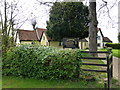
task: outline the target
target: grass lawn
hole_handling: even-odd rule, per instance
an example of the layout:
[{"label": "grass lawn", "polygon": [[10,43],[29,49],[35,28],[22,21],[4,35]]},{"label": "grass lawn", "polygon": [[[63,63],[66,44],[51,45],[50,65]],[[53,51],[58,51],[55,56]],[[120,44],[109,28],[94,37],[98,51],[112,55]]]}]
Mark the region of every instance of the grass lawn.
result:
[{"label": "grass lawn", "polygon": [[9,76],[3,76],[3,80],[2,84],[3,82],[2,87],[5,88],[102,88],[104,87],[103,83],[99,83],[96,81],[88,82],[83,80],[79,81],[62,80],[38,80],[34,79],[24,78]]},{"label": "grass lawn", "polygon": [[[120,49],[112,49],[113,55],[114,56],[120,58]],[[98,51],[106,51],[106,49],[101,49]]]},{"label": "grass lawn", "polygon": [[113,56],[120,58],[120,48],[119,50],[117,49],[113,49],[112,52],[113,52]]},{"label": "grass lawn", "polygon": [[[104,88],[104,83],[99,83],[98,80],[94,81],[89,81],[81,80],[77,81],[63,80],[39,80],[27,78],[23,78],[11,76],[3,76],[2,84],[2,88]],[[120,86],[119,86],[114,83],[118,82],[116,80],[112,80],[113,84],[112,83],[112,88],[120,88]]]}]

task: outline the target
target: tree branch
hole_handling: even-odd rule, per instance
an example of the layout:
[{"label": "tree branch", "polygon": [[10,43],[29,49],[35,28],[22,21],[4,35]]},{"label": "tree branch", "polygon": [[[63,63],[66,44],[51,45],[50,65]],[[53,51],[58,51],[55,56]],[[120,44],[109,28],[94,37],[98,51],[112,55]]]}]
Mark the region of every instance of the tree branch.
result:
[{"label": "tree branch", "polygon": [[53,6],[50,4],[53,4],[53,2],[42,2],[38,0],[35,1],[39,2],[40,5],[45,5],[49,7]]},{"label": "tree branch", "polygon": [[102,7],[101,6],[97,12],[99,11],[107,5],[107,3],[105,3]]},{"label": "tree branch", "polygon": [[[109,9],[107,5],[108,5],[107,1],[103,0],[101,0],[105,3],[102,7],[101,6],[97,12],[101,10],[102,8],[106,7],[108,15],[108,17],[112,20],[111,16],[110,15],[110,9],[112,9],[115,5],[117,1],[118,0],[115,1],[113,5],[112,5]],[[99,15],[100,17],[101,12]]]}]

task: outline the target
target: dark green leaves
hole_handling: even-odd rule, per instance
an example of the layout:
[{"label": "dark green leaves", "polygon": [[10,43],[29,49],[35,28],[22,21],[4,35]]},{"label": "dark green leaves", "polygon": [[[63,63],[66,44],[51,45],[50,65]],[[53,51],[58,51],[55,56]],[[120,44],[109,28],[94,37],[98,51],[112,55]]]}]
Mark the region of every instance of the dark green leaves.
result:
[{"label": "dark green leaves", "polygon": [[47,23],[47,31],[48,29],[47,33],[50,37],[56,40],[60,40],[65,37],[80,38],[84,38],[88,36],[88,22],[89,24],[88,17],[88,7],[83,5],[83,3],[81,2],[55,2],[50,12],[50,17],[48,22]]},{"label": "dark green leaves", "polygon": [[[25,77],[41,79],[72,79],[77,77],[78,79],[79,75],[77,75],[81,72],[79,72],[81,69],[81,65],[80,54],[79,50],[60,50],[52,47],[40,46],[29,46],[23,45],[25,46],[21,46],[7,52],[6,56],[3,57],[3,75],[12,75],[16,76]],[[79,59],[79,63],[78,61]]]}]

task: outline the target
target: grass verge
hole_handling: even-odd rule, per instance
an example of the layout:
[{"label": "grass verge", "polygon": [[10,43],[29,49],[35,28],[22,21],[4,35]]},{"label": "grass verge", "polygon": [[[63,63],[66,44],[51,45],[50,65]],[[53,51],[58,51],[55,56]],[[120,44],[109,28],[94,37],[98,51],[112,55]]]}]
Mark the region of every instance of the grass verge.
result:
[{"label": "grass verge", "polygon": [[[114,56],[120,58],[120,49],[112,49],[113,55]],[[106,49],[101,49],[98,51],[106,51]]]},{"label": "grass verge", "polygon": [[91,82],[83,80],[76,81],[64,80],[40,80],[25,78],[16,77],[12,76],[3,76],[3,83],[2,87],[5,88],[102,88],[105,86],[101,83],[96,82],[98,81],[93,81]]}]

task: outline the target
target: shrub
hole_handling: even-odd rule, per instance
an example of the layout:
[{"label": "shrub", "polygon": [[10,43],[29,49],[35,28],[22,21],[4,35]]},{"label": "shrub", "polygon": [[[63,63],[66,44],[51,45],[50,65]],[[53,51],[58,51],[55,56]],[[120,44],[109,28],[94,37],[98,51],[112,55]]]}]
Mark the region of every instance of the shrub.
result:
[{"label": "shrub", "polygon": [[120,43],[107,43],[106,46],[108,47],[112,47],[114,49],[120,49]]},{"label": "shrub", "polygon": [[11,50],[9,50],[6,54],[3,59],[3,75],[11,75],[25,77],[41,79],[71,79],[79,76],[80,70],[80,66],[81,62],[79,61],[80,55],[79,50],[59,50],[55,48],[51,47],[39,46],[30,46],[22,45],[24,46],[17,47]]}]

